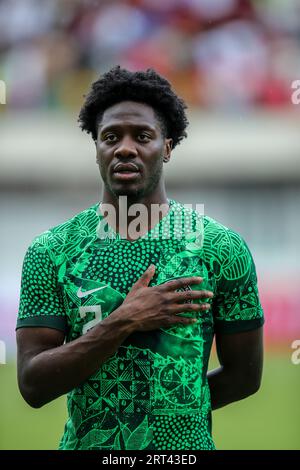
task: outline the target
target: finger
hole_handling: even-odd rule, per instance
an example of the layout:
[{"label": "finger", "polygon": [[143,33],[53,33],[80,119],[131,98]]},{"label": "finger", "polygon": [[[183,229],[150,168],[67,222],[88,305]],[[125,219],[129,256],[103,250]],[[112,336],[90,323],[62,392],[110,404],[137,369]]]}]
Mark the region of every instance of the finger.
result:
[{"label": "finger", "polygon": [[175,314],[176,315],[181,313],[190,312],[202,312],[210,309],[211,305],[207,303],[196,304],[194,303],[186,303],[188,304],[183,304],[174,306],[172,309],[171,314]]},{"label": "finger", "polygon": [[131,291],[137,289],[141,287],[147,287],[149,284],[154,275],[156,267],[154,266],[156,265],[151,264],[147,269],[133,285],[131,289]]},{"label": "finger", "polygon": [[170,323],[173,324],[183,324],[187,325],[194,324],[198,321],[196,318],[189,318],[176,316],[174,317],[173,317]]},{"label": "finger", "polygon": [[167,282],[161,285],[160,287],[164,290],[175,290],[188,285],[198,284],[204,281],[202,277],[187,277],[185,278],[175,279]]},{"label": "finger", "polygon": [[169,294],[173,301],[178,302],[182,301],[200,299],[213,298],[214,296],[213,292],[204,290],[200,291],[201,290],[190,290],[186,291],[176,292]]}]

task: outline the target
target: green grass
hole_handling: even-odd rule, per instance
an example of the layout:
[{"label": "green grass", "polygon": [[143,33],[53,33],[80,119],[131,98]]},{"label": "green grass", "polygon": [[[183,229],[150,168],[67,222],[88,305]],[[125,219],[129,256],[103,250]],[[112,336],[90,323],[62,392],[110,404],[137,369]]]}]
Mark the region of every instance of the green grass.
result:
[{"label": "green grass", "polygon": [[[262,386],[258,393],[240,402],[232,404],[213,413],[213,433],[217,449],[300,449],[300,435],[299,431],[300,415],[300,367],[292,364],[290,358],[290,350],[286,354],[268,355],[265,361],[264,376]],[[63,430],[66,414],[66,403],[65,396],[37,410],[32,409],[24,402],[18,391],[16,380],[16,369],[15,364],[11,363],[0,367],[0,449],[56,449]]]},{"label": "green grass", "polygon": [[242,401],[234,403],[218,410],[213,413],[213,432],[215,443],[218,449],[300,449],[300,435],[299,431],[300,415],[300,366],[293,365],[290,358],[291,354],[289,349],[286,354],[268,355],[265,360],[263,379],[260,390],[255,394]]}]

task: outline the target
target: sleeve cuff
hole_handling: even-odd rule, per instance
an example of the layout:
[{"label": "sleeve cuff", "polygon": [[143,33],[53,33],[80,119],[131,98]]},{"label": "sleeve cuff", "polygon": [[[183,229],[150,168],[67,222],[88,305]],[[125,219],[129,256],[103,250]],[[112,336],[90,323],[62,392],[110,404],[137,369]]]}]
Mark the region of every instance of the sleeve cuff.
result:
[{"label": "sleeve cuff", "polygon": [[17,322],[16,329],[26,327],[44,327],[56,329],[67,333],[67,320],[64,316],[60,316],[40,315],[38,316],[34,316],[18,319]]},{"label": "sleeve cuff", "polygon": [[218,333],[228,334],[232,333],[249,331],[256,329],[260,327],[264,324],[264,317],[249,320],[225,321],[227,320],[216,320],[214,325],[215,327],[215,332]]}]

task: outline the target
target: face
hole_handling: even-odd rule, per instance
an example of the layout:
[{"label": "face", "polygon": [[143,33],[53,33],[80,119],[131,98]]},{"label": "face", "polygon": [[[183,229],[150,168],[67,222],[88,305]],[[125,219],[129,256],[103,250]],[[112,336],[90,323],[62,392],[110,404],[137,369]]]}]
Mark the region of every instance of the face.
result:
[{"label": "face", "polygon": [[98,127],[97,144],[97,160],[106,191],[115,196],[125,195],[138,200],[146,196],[153,195],[160,190],[163,180],[162,173],[163,161],[169,161],[171,149],[171,139],[164,138],[160,124],[153,109],[148,105],[130,101],[124,101],[112,106],[105,111]]}]

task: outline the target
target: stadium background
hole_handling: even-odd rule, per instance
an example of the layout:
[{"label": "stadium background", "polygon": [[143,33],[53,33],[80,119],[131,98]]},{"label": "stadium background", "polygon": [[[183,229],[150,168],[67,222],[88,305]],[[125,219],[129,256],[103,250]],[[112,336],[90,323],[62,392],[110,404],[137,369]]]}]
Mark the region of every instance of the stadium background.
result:
[{"label": "stadium background", "polygon": [[299,128],[300,106],[291,103],[292,82],[300,77],[300,2],[296,0],[217,0],[130,0],[124,1],[42,0],[0,0],[0,78],[6,85],[6,104],[0,104],[1,206],[0,322],[1,360],[7,364],[0,364],[0,449],[55,449],[63,429],[65,417],[65,397],[61,398],[39,410],[30,409],[22,400],[17,389],[16,378],[14,329],[18,307],[21,267],[25,251],[35,235],[63,221],[99,200],[101,187],[92,140],[79,131],[76,120],[83,96],[94,77],[118,63],[131,69],[153,67],[168,78],[189,106],[189,137],[174,152],[173,161],[165,167],[168,195],[187,203],[204,203],[206,213],[241,233],[251,248],[257,267],[261,297],[266,317],[265,335],[266,357],[263,381],[260,393],[213,413],[213,429],[218,449],[300,449],[299,420],[300,365],[292,364],[292,342],[300,338],[299,262],[300,204],[300,141]]}]

